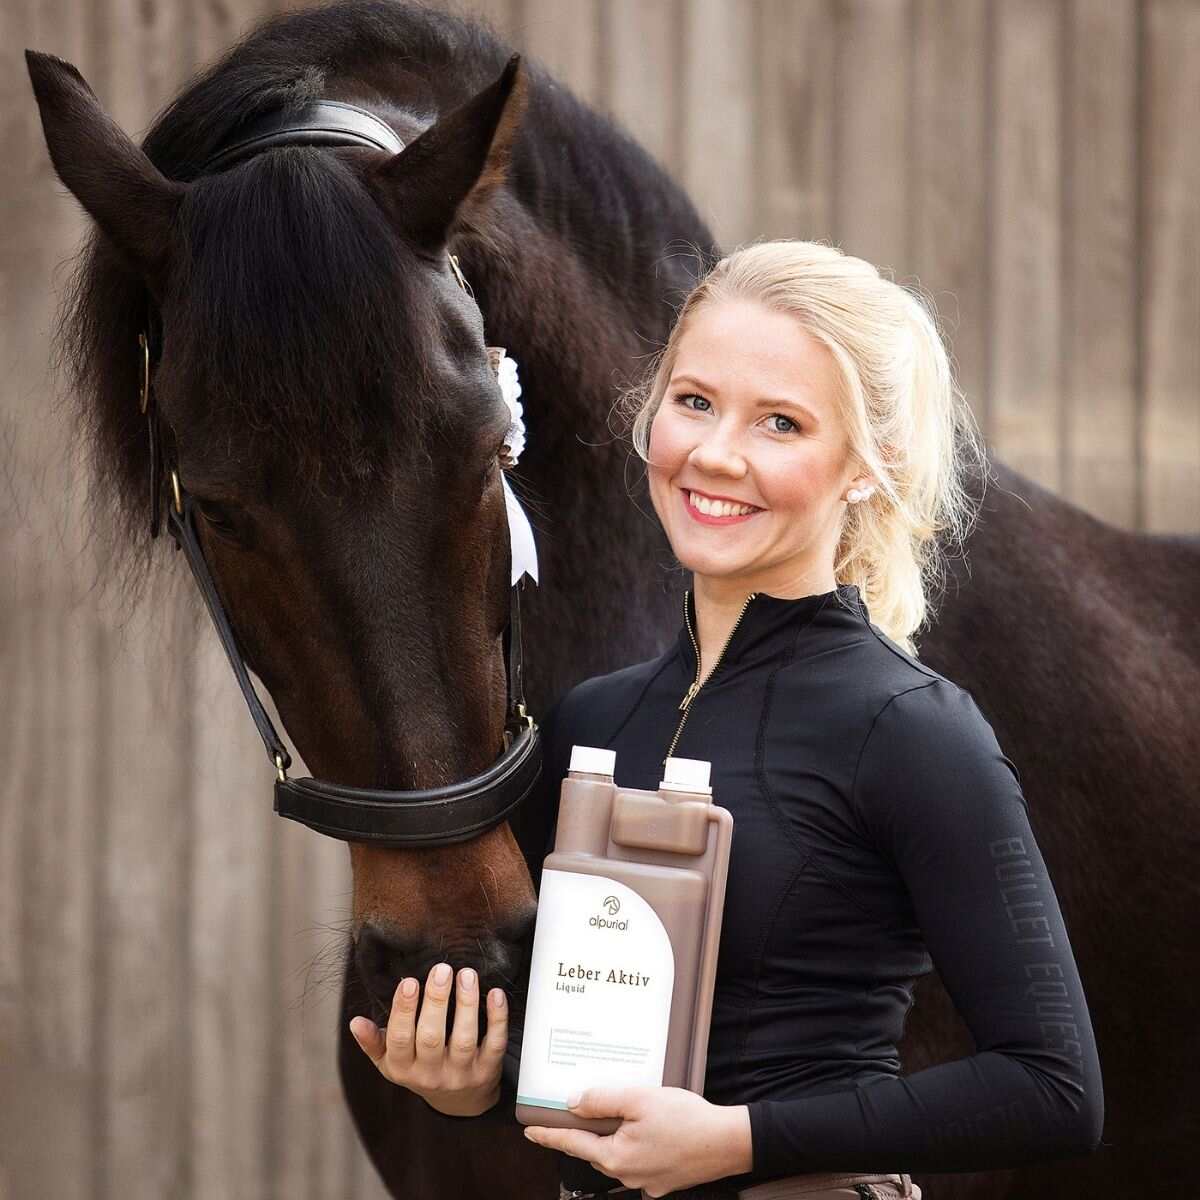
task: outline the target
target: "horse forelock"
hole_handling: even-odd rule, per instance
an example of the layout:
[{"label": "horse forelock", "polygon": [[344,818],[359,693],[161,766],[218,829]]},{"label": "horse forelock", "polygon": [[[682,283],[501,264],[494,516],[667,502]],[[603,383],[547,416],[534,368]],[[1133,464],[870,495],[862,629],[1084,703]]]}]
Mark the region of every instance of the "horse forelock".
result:
[{"label": "horse forelock", "polygon": [[180,213],[181,257],[169,301],[162,381],[183,399],[170,417],[177,437],[227,445],[284,458],[301,477],[310,480],[320,468],[329,480],[381,474],[400,447],[408,454],[430,454],[429,436],[449,417],[433,365],[442,333],[437,309],[426,295],[425,271],[393,231],[356,176],[335,154],[291,146],[268,151],[227,172],[197,182]]}]

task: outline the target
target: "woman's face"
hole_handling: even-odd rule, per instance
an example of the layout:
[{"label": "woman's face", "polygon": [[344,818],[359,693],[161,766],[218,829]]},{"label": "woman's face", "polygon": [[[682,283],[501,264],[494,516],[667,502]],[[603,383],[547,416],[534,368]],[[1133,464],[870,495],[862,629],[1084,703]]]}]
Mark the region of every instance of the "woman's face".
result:
[{"label": "woman's face", "polygon": [[[837,407],[838,372],[832,354],[793,318],[748,300],[708,304],[695,315],[680,340],[674,369],[650,430],[648,475],[651,499],[679,562],[697,576],[697,585],[733,594],[763,591],[786,597],[834,589],[833,564],[848,488],[868,486],[870,479],[848,455],[847,435]],[[696,499],[721,497],[754,508],[746,515],[697,511]]]}]

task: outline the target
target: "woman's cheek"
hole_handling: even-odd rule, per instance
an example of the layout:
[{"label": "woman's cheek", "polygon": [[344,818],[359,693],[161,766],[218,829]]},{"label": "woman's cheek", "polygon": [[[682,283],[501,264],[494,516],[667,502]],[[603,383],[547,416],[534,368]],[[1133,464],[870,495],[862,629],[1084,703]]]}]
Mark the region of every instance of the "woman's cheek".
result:
[{"label": "woman's cheek", "polygon": [[679,452],[677,432],[670,411],[660,407],[651,425],[648,448],[652,462],[658,464],[660,470],[672,472]]}]

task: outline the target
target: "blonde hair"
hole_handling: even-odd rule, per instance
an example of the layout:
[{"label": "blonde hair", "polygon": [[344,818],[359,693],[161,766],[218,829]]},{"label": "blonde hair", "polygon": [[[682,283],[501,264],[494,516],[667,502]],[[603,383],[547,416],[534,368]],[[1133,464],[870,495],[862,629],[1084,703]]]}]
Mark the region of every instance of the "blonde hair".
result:
[{"label": "blonde hair", "polygon": [[730,300],[751,300],[793,317],[833,355],[842,385],[837,402],[848,436],[849,450],[875,478],[877,489],[868,499],[848,505],[833,564],[836,583],[857,585],[874,624],[911,655],[917,653],[913,636],[932,616],[930,593],[935,585],[943,586],[948,544],[962,546],[978,512],[966,486],[967,474],[977,472],[985,484],[988,468],[983,442],[970,409],[957,386],[932,306],[918,290],[883,278],[875,266],[821,242],[781,239],[745,244],[717,262],[687,295],[665,346],[653,358],[641,382],[623,392],[616,405],[629,422],[633,447],[643,462],[648,461],[649,432],[677,358],[679,342],[690,321],[703,306]]}]

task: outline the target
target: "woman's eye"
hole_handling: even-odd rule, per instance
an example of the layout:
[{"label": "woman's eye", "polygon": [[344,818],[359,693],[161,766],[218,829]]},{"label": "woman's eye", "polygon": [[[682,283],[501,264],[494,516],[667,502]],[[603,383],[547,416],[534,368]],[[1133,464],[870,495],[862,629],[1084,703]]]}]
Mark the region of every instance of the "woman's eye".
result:
[{"label": "woman's eye", "polygon": [[771,414],[769,420],[775,420],[777,419],[786,423],[787,428],[780,428],[776,427],[775,432],[784,433],[788,433],[792,432],[798,428],[795,422],[790,418],[783,414]]},{"label": "woman's eye", "polygon": [[704,405],[709,405],[709,401],[705,398],[694,394],[686,393],[688,394],[680,394],[675,397],[675,402],[694,411],[709,411],[704,408],[696,408],[686,402],[693,399],[699,401]]}]

